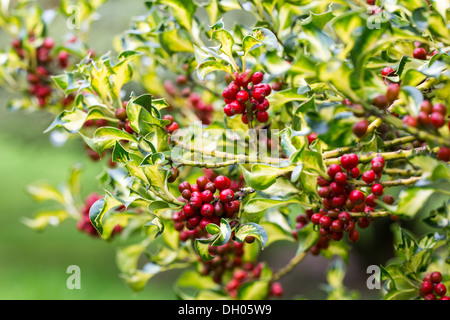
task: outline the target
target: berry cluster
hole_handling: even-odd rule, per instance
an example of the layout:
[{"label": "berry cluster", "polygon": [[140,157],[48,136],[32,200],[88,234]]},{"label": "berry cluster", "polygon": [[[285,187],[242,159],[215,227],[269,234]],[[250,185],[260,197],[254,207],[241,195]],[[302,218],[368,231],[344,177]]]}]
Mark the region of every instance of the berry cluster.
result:
[{"label": "berry cluster", "polygon": [[[265,98],[272,93],[272,87],[266,83],[262,83],[264,76],[262,72],[258,71],[254,73],[249,70],[241,74],[234,73],[234,81],[231,81],[227,87],[223,90],[222,95],[226,104],[224,108],[224,112],[229,118],[237,114],[242,114],[241,119],[243,123],[247,124],[255,119],[260,123],[268,122],[269,116],[267,112],[270,106],[269,101]],[[249,108],[246,107],[249,102],[252,113],[248,113]]]},{"label": "berry cluster", "polygon": [[[91,193],[85,200],[84,206],[81,211],[82,213],[82,218],[78,221],[77,225],[77,229],[82,232],[84,232],[93,237],[99,237],[99,234],[95,228],[91,223],[89,213],[91,206],[98,200],[104,198],[96,193]],[[117,224],[113,230],[112,235],[118,234],[122,231],[122,227]],[[118,208],[121,209],[123,208]]]},{"label": "berry cluster", "polygon": [[[245,264],[243,268],[235,270],[231,279],[225,287],[226,290],[231,297],[236,298],[238,290],[242,285],[250,281],[256,280],[260,278],[262,269],[263,267],[263,263],[255,264],[250,262]],[[277,282],[272,282],[269,289],[268,298],[271,296],[280,297],[283,295],[284,291],[281,283]]]},{"label": "berry cluster", "polygon": [[205,276],[210,274],[216,283],[222,283],[224,273],[227,271],[230,271],[243,265],[243,260],[242,258],[244,253],[244,243],[240,243],[232,240],[227,243],[223,245],[219,246],[215,246],[209,245],[209,253],[215,257],[209,261],[203,261],[199,256],[199,262],[201,265],[201,274]]},{"label": "berry cluster", "polygon": [[[439,129],[445,125],[446,119],[447,109],[445,105],[441,103],[435,103],[433,106],[429,100],[425,100],[421,105],[419,114],[418,114],[417,118],[410,115],[403,116],[403,122],[408,125],[414,127],[430,128]],[[450,127],[450,121],[449,124]]]},{"label": "berry cluster", "polygon": [[417,59],[423,60],[427,60],[428,58],[428,56],[432,56],[436,54],[439,51],[435,50],[433,50],[430,54],[430,49],[428,45],[426,43],[422,43],[418,41],[415,41],[414,44],[415,48],[413,51],[413,57]]},{"label": "berry cluster", "polygon": [[[245,184],[245,182],[243,174],[242,173],[238,175],[240,176],[238,177],[232,176],[230,175],[228,176],[231,182],[229,188],[235,192],[239,191],[239,189],[243,188]],[[215,180],[218,175],[211,169],[204,169],[203,172],[206,177],[210,180]]]},{"label": "berry cluster", "polygon": [[181,96],[181,98],[188,98],[187,101],[191,108],[193,108],[196,115],[201,120],[203,124],[207,125],[212,122],[212,114],[214,110],[213,105],[202,100],[202,97],[197,93],[193,92],[192,88],[188,84],[188,76],[181,74],[177,76],[175,81],[176,85],[174,84],[172,80],[164,80],[164,88],[169,96],[174,97]]},{"label": "berry cluster", "polygon": [[425,276],[422,281],[419,293],[421,297],[425,300],[437,300],[437,296],[442,298],[438,300],[450,300],[450,297],[446,296],[445,295],[447,291],[446,287],[442,282],[441,284],[442,279],[442,275],[439,271],[435,271]]},{"label": "berry cluster", "polygon": [[212,122],[213,106],[212,104],[204,102],[199,94],[195,93],[191,93],[190,92],[188,101],[192,108],[194,109],[197,116],[202,122],[202,124],[208,125]]},{"label": "berry cluster", "polygon": [[[239,200],[235,200],[235,193],[230,189],[231,181],[228,177],[222,175],[215,178],[214,183],[205,176],[202,176],[197,179],[197,184],[192,185],[185,181],[179,184],[178,188],[181,194],[180,200],[186,203],[181,211],[174,212],[172,219],[173,219],[176,230],[180,232],[180,241],[186,241],[189,239],[203,237],[206,233],[205,228],[209,223],[213,223],[219,226],[221,218],[226,218],[233,219],[241,206]],[[215,195],[216,191],[219,191],[219,195]]]},{"label": "berry cluster", "polygon": [[132,134],[134,133],[134,130],[131,128],[126,109],[126,105],[128,104],[128,101],[124,101],[122,107],[117,109],[115,113],[115,117],[119,120],[117,126],[117,128],[121,130],[125,130],[127,133]]},{"label": "berry cluster", "polygon": [[166,115],[164,115],[163,118],[165,120],[169,120],[170,122],[167,126],[166,124],[165,130],[170,134],[179,129],[179,127],[178,123],[174,121],[174,117],[172,115],[168,114]]},{"label": "berry cluster", "polygon": [[[320,237],[316,245],[311,248],[311,253],[318,254],[321,249],[327,249],[330,240],[340,241],[343,237],[345,232],[347,232],[349,241],[354,242],[358,241],[359,237],[359,232],[354,228],[357,226],[362,229],[368,227],[370,223],[370,219],[366,217],[362,217],[356,218],[352,217],[351,212],[361,212],[368,213],[373,211],[377,204],[378,197],[382,196],[384,192],[384,187],[376,181],[380,179],[385,165],[385,161],[383,157],[377,156],[372,159],[371,169],[364,172],[361,175],[358,167],[359,159],[356,154],[344,154],[340,159],[340,165],[336,164],[331,164],[327,170],[328,177],[319,176],[317,180],[318,186],[318,194],[322,199],[322,207],[316,212],[312,210],[308,210],[305,215],[298,216],[296,220],[297,222],[293,235],[296,236],[297,231],[305,226],[310,221],[319,228]],[[351,179],[358,179],[362,179],[371,191],[367,196],[352,183]],[[392,204],[394,200],[391,195],[386,195],[382,198],[385,203]]]},{"label": "berry cluster", "polygon": [[[21,60],[30,59],[36,61],[36,65],[30,63],[29,67],[27,69],[27,81],[29,85],[28,92],[30,95],[36,98],[40,107],[44,107],[48,105],[52,91],[50,75],[56,73],[51,71],[52,67],[58,67],[64,70],[69,64],[69,55],[67,51],[62,50],[55,54],[53,50],[55,43],[52,37],[46,37],[43,40],[41,45],[36,48],[34,57],[29,57],[24,46],[23,41],[17,38],[12,41],[12,47]],[[73,95],[69,95],[62,98],[60,102],[64,107],[74,100]],[[30,43],[35,42],[35,38],[32,32],[27,38]],[[56,64],[52,63],[57,60]]]}]

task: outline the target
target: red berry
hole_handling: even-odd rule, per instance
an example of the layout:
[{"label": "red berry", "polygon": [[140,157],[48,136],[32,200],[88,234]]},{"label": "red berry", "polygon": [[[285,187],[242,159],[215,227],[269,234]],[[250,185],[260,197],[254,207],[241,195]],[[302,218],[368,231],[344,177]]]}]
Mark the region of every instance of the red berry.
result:
[{"label": "red berry", "polygon": [[348,237],[349,241],[353,242],[357,242],[359,239],[359,232],[357,230],[353,230],[349,232]]},{"label": "red berry", "polygon": [[226,189],[221,191],[219,197],[221,202],[226,203],[230,202],[234,200],[234,192],[230,189]]},{"label": "red berry", "polygon": [[377,107],[378,109],[382,110],[386,109],[389,103],[386,95],[379,95],[375,97],[373,101],[373,105]]},{"label": "red berry", "polygon": [[431,123],[430,118],[428,113],[424,111],[420,111],[417,119],[419,123],[423,126],[427,126]]},{"label": "red berry", "polygon": [[357,178],[359,177],[360,173],[360,171],[358,167],[354,167],[356,168],[351,169],[351,172],[350,170],[352,178],[356,179]]},{"label": "red berry", "polygon": [[230,201],[232,202],[225,203],[224,208],[226,215],[227,218],[233,218],[234,214],[239,211],[240,204],[238,200],[233,200],[235,201]]},{"label": "red berry", "polygon": [[213,199],[213,194],[212,192],[208,190],[204,190],[201,194],[201,198],[203,203],[210,203]]},{"label": "red berry", "polygon": [[331,225],[333,221],[329,216],[323,216],[319,219],[319,223],[323,228],[328,229]]},{"label": "red berry", "polygon": [[266,96],[265,94],[265,90],[261,88],[255,88],[252,93],[252,97],[257,101],[259,102],[263,102]]},{"label": "red berry", "polygon": [[383,157],[381,156],[375,156],[371,161],[372,166],[374,166],[374,163],[378,162],[382,164],[383,168],[385,164],[385,161]]},{"label": "red berry", "polygon": [[362,176],[363,181],[364,181],[368,184],[370,184],[374,182],[376,178],[376,173],[374,171],[370,170],[363,173]]},{"label": "red berry", "polygon": [[428,294],[425,296],[425,300],[436,300],[436,296],[434,294],[430,293],[431,294]]},{"label": "red berry", "polygon": [[242,90],[238,92],[236,96],[236,100],[240,103],[244,103],[248,101],[249,99],[249,95],[247,91],[243,90]]},{"label": "red berry", "polygon": [[240,114],[244,112],[245,110],[245,106],[240,103],[236,100],[235,100],[228,104],[230,106],[232,114]]},{"label": "red berry", "polygon": [[261,83],[264,77],[263,73],[259,71],[255,72],[252,76],[252,80],[251,80],[254,85]]},{"label": "red berry", "polygon": [[222,96],[224,99],[232,101],[236,99],[237,92],[235,92],[235,90],[234,86],[230,87],[225,88],[222,93]]},{"label": "red berry", "polygon": [[218,190],[222,191],[222,190],[230,188],[231,182],[229,178],[222,175],[219,175],[214,181],[214,185]]},{"label": "red berry", "polygon": [[442,274],[440,272],[436,271],[430,274],[430,278],[431,282],[437,284],[435,283],[440,283],[442,280]]},{"label": "red berry", "polygon": [[388,101],[391,102],[395,101],[398,97],[400,91],[400,87],[399,84],[395,83],[390,83],[392,84],[389,84],[387,89],[386,96]]},{"label": "red berry", "polygon": [[345,186],[340,185],[336,182],[331,182],[330,185],[331,191],[333,195],[341,195],[345,193]]},{"label": "red berry", "polygon": [[382,69],[382,76],[387,76],[395,71],[394,70],[394,69],[390,67],[386,67]]},{"label": "red berry", "polygon": [[370,194],[366,197],[365,204],[368,206],[373,208],[374,207],[377,205],[377,199],[376,195],[375,195],[372,193]]},{"label": "red berry", "polygon": [[420,47],[415,49],[414,49],[413,53],[413,57],[417,59],[426,60],[427,58],[427,52],[424,48]]},{"label": "red berry", "polygon": [[385,195],[383,198],[383,202],[387,204],[391,205],[393,204],[395,200],[394,199],[391,195]]},{"label": "red berry", "polygon": [[127,133],[132,134],[134,133],[134,131],[131,127],[130,125],[130,121],[127,121],[125,126],[125,130]]},{"label": "red berry", "polygon": [[430,116],[430,121],[432,126],[437,129],[441,127],[445,124],[445,116],[438,112],[432,112]]},{"label": "red berry", "polygon": [[322,214],[318,213],[316,213],[312,215],[311,218],[311,222],[316,225],[318,225],[321,218],[322,218]]},{"label": "red berry", "polygon": [[327,186],[319,188],[318,193],[321,198],[327,198],[331,195],[331,191],[330,187]]},{"label": "red berry", "polygon": [[415,117],[408,115],[406,115],[402,120],[404,124],[408,125],[406,126],[417,127],[418,123],[417,119]]},{"label": "red berry", "polygon": [[377,0],[366,0],[367,4],[370,5],[375,5],[376,1]]},{"label": "red berry", "polygon": [[420,110],[425,112],[429,114],[432,112],[432,106],[430,101],[429,100],[425,100],[421,103]]},{"label": "red berry", "polygon": [[327,174],[332,178],[334,178],[338,172],[342,172],[342,168],[337,164],[332,164],[328,167],[327,172]]},{"label": "red berry", "polygon": [[439,283],[435,286],[434,290],[438,296],[444,296],[446,292],[446,286],[444,284],[440,283]]},{"label": "red berry", "polygon": [[168,115],[164,115],[163,118],[165,120],[166,120],[170,121],[169,125],[173,123],[174,121],[174,117],[172,115],[166,114]]},{"label": "red berry", "polygon": [[269,117],[268,113],[267,112],[263,112],[259,111],[256,114],[256,120],[261,123],[264,123],[268,121]]},{"label": "red berry", "polygon": [[346,223],[351,220],[351,215],[347,212],[344,211],[344,212],[339,213],[338,218],[338,219],[344,223]]},{"label": "red berry", "polygon": [[335,181],[340,185],[345,185],[347,182],[347,175],[345,173],[340,172],[336,173],[336,174],[334,178],[334,182]]},{"label": "red berry", "polygon": [[270,288],[270,295],[276,296],[277,297],[281,297],[283,294],[283,289],[282,285],[278,282],[273,282]]},{"label": "red berry", "polygon": [[445,106],[441,103],[437,103],[432,106],[432,112],[436,112],[440,113],[445,116],[447,112],[447,110]]},{"label": "red berry", "polygon": [[115,117],[120,120],[123,121],[125,121],[127,118],[127,113],[125,108],[118,108],[115,113]]},{"label": "red berry", "polygon": [[353,133],[358,137],[361,137],[365,135],[367,131],[367,129],[369,125],[369,121],[367,121],[365,119],[355,123],[352,128]]},{"label": "red berry", "polygon": [[354,190],[350,193],[349,197],[351,202],[352,201],[355,205],[361,204],[364,202],[365,198],[364,194],[359,190]]},{"label": "red berry", "polygon": [[308,143],[310,144],[317,139],[317,134],[313,132],[307,135]]},{"label": "red berry", "polygon": [[185,85],[187,83],[188,79],[186,75],[179,75],[176,79],[176,83],[180,86]]},{"label": "red berry", "polygon": [[268,110],[270,106],[269,101],[266,99],[265,99],[261,102],[257,102],[256,105],[256,109],[259,111],[263,112]]},{"label": "red berry", "polygon": [[212,204],[208,203],[201,205],[201,209],[200,211],[201,215],[205,217],[209,217],[213,215],[215,211],[215,210]]},{"label": "red berry", "polygon": [[350,170],[357,166],[359,162],[359,159],[357,155],[353,153],[351,154],[346,154],[342,155],[341,159],[340,159],[342,167],[347,170]]},{"label": "red berry", "polygon": [[442,161],[446,162],[450,161],[450,148],[448,148],[443,146],[441,147],[440,147],[437,154],[437,158]]},{"label": "red berry", "polygon": [[370,223],[370,220],[367,218],[362,217],[357,220],[357,225],[361,228],[363,229],[368,227]]},{"label": "red berry", "polygon": [[234,111],[231,107],[230,104],[226,104],[224,107],[224,113],[229,117],[233,116],[234,115],[235,115]]},{"label": "red berry", "polygon": [[172,133],[179,129],[178,123],[176,122],[174,122],[168,126],[166,130],[168,133]]},{"label": "red berry", "polygon": [[329,181],[323,177],[321,176],[320,175],[317,179],[317,184],[320,186],[328,186],[330,185],[330,181]]},{"label": "red berry", "polygon": [[374,184],[371,189],[372,193],[376,195],[377,196],[381,196],[383,194],[384,190],[382,185],[380,184]]},{"label": "red berry", "polygon": [[332,199],[332,205],[334,208],[338,208],[343,206],[345,203],[346,197],[344,195],[340,195],[338,196],[334,196]]}]

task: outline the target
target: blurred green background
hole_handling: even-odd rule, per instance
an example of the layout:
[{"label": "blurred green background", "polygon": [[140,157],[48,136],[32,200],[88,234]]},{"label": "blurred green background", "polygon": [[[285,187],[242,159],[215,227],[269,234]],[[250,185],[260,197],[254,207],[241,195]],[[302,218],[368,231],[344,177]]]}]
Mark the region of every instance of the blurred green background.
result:
[{"label": "blurred green background", "polygon": [[[27,185],[38,180],[45,180],[55,185],[66,180],[70,166],[78,162],[83,164],[82,187],[84,196],[93,191],[99,191],[96,178],[105,162],[95,163],[86,158],[80,141],[70,141],[63,147],[59,148],[50,144],[49,135],[42,133],[53,120],[53,116],[44,112],[32,113],[22,111],[10,113],[5,110],[6,103],[11,94],[0,88],[0,170],[1,174],[0,193],[0,231],[0,299],[164,299],[177,299],[171,288],[179,271],[162,273],[151,279],[145,289],[139,293],[133,293],[120,277],[115,260],[115,248],[110,244],[78,232],[72,219],[57,227],[49,227],[42,233],[38,233],[25,226],[20,220],[24,217],[32,217],[33,213],[47,205],[33,202],[25,191]],[[372,227],[362,232],[361,239],[350,253],[349,269],[344,282],[351,289],[360,290],[360,298],[378,298],[380,293],[366,288],[367,268],[370,264],[385,263],[393,254],[392,242],[387,221],[374,223]],[[88,42],[95,51],[100,54],[112,49],[112,38],[128,28],[130,18],[145,13],[144,1],[133,1],[109,0],[99,10],[101,18],[93,24]],[[300,296],[308,298],[325,298],[325,292],[321,285],[326,283],[326,271],[329,263],[325,258],[308,256],[295,270],[281,281],[285,288],[285,299]],[[296,244],[276,243],[262,253],[261,260],[266,260],[275,270],[284,266],[296,252]],[[65,284],[69,275],[66,271],[69,265],[78,265],[81,269],[81,290],[69,290]],[[58,41],[67,31],[64,21],[60,18],[55,21],[49,33]],[[57,6],[58,1],[36,1],[46,9]],[[3,48],[12,40],[0,32],[0,44]]]}]

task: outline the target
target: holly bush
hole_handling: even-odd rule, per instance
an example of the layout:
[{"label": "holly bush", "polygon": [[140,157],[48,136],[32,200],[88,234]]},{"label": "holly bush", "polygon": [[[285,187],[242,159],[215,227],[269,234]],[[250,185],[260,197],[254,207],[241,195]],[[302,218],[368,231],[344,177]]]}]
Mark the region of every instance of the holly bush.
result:
[{"label": "holly bush", "polygon": [[[83,141],[84,151],[94,161],[105,161],[104,171],[97,178],[105,194],[92,194],[86,199],[80,198],[80,167],[74,166],[62,188],[40,183],[28,187],[29,194],[38,201],[53,200],[58,207],[24,219],[27,225],[37,230],[74,219],[79,230],[117,246],[117,265],[122,277],[134,291],[143,290],[151,278],[170,269],[183,269],[173,288],[181,299],[263,299],[283,297],[282,279],[308,256],[322,256],[330,260],[328,299],[354,299],[358,296],[343,285],[350,249],[376,220],[389,219],[395,253],[388,261],[380,261],[376,281],[383,284],[379,294],[381,299],[449,299],[445,289],[450,284],[449,259],[450,177],[449,68],[449,1],[402,0],[350,1],[236,1],[150,1],[143,3],[143,14],[130,20],[130,28],[111,40],[113,50],[96,56],[82,43],[85,36],[55,49],[46,36],[48,14],[28,2],[1,15],[0,23],[16,32],[11,47],[1,54],[0,75],[3,82],[21,95],[9,104],[14,107],[48,106],[55,118],[46,131]],[[298,248],[286,266],[277,270],[260,258],[261,251],[275,243],[294,243]],[[72,1],[81,8],[87,23],[102,2]],[[405,228],[413,222],[418,226],[412,231]],[[61,52],[72,53],[69,63]],[[378,242],[376,233],[367,241]]]}]

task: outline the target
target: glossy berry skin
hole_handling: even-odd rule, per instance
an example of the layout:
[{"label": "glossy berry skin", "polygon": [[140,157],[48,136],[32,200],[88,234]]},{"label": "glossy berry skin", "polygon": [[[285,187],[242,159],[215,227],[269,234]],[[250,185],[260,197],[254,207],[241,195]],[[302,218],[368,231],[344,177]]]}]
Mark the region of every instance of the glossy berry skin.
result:
[{"label": "glossy berry skin", "polygon": [[349,170],[350,170],[357,166],[359,162],[359,159],[357,155],[353,153],[351,154],[345,154],[341,156],[341,165],[344,169]]},{"label": "glossy berry skin", "polygon": [[179,127],[177,123],[175,122],[174,122],[168,126],[166,130],[168,133],[172,133],[179,129]]},{"label": "glossy berry skin", "polygon": [[364,119],[354,124],[352,128],[353,133],[358,137],[361,137],[365,135],[367,131],[368,125],[369,127],[369,123],[368,121]]},{"label": "glossy berry skin", "polygon": [[375,97],[373,101],[373,105],[377,107],[378,109],[383,110],[387,108],[389,103],[389,102],[386,95],[379,95]]},{"label": "glossy berry skin", "polygon": [[382,185],[380,184],[374,184],[371,189],[372,193],[376,195],[377,196],[381,196],[383,194],[384,190]]},{"label": "glossy berry skin", "polygon": [[395,71],[394,70],[394,69],[390,67],[386,67],[382,69],[382,76],[387,76]]},{"label": "glossy berry skin", "polygon": [[221,175],[217,177],[216,178],[214,181],[214,185],[217,189],[221,191],[229,188],[231,184],[231,182],[229,178],[222,175]]},{"label": "glossy berry skin", "polygon": [[242,90],[238,92],[236,96],[236,100],[241,103],[245,103],[246,102],[249,100],[249,95],[247,91]]},{"label": "glossy berry skin", "polygon": [[351,202],[352,201],[355,205],[361,204],[364,202],[365,198],[364,194],[360,191],[358,190],[354,190],[350,193],[349,197]]},{"label": "glossy berry skin", "polygon": [[363,229],[368,227],[370,223],[370,220],[366,218],[359,218],[357,221],[357,225],[361,228]]},{"label": "glossy berry skin", "polygon": [[347,182],[347,175],[345,173],[340,172],[336,173],[336,174],[334,178],[334,182],[335,181],[340,185],[345,185]]},{"label": "glossy berry skin", "polygon": [[262,82],[264,77],[263,73],[259,71],[255,72],[252,76],[252,82],[254,85],[258,84]]},{"label": "glossy berry skin", "polygon": [[390,84],[389,84],[387,89],[386,96],[388,101],[391,102],[395,101],[398,97],[400,90],[400,86],[396,83],[392,83]]},{"label": "glossy berry skin", "polygon": [[450,148],[448,148],[443,146],[441,147],[440,147],[437,154],[437,158],[442,161],[446,162],[450,161]]},{"label": "glossy berry skin", "polygon": [[264,123],[268,121],[269,117],[268,113],[264,111],[263,112],[259,111],[256,114],[256,120],[261,123]]},{"label": "glossy berry skin", "polygon": [[322,218],[322,214],[318,213],[316,213],[312,215],[311,218],[311,222],[316,225],[318,225],[321,218]]},{"label": "glossy berry skin", "polygon": [[426,60],[427,58],[427,52],[424,48],[420,47],[415,49],[414,49],[413,53],[413,57],[417,59]]},{"label": "glossy berry skin", "polygon": [[437,112],[432,112],[430,116],[430,122],[433,127],[437,129],[445,125],[445,118],[441,113]]},{"label": "glossy berry skin", "polygon": [[349,232],[348,237],[348,238],[350,242],[357,242],[359,239],[359,232],[357,230],[353,230]]},{"label": "glossy berry skin", "polygon": [[383,198],[383,202],[387,204],[392,205],[395,201],[395,199],[390,195],[385,195]]},{"label": "glossy berry skin", "polygon": [[336,164],[332,164],[328,167],[327,172],[327,173],[333,180],[337,173],[342,172],[342,170],[340,166]]},{"label": "glossy berry skin", "polygon": [[442,280],[442,274],[440,272],[436,271],[430,274],[430,279],[432,283],[440,283]]},{"label": "glossy berry skin", "polygon": [[115,117],[120,120],[123,121],[125,121],[127,118],[127,113],[125,108],[118,108],[115,113]]},{"label": "glossy berry skin", "polygon": [[221,202],[226,203],[230,202],[234,200],[234,192],[230,189],[226,189],[221,191],[219,197]]},{"label": "glossy berry skin", "polygon": [[214,206],[209,203],[205,203],[207,204],[203,204],[200,211],[201,215],[205,217],[209,217],[213,215],[215,211]]},{"label": "glossy berry skin", "polygon": [[446,292],[447,292],[446,287],[444,284],[440,283],[438,283],[434,288],[435,293],[439,296],[444,296]]}]

